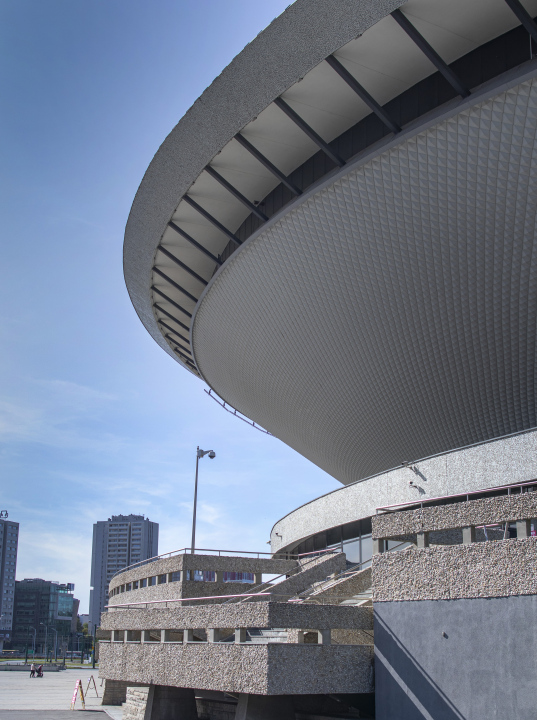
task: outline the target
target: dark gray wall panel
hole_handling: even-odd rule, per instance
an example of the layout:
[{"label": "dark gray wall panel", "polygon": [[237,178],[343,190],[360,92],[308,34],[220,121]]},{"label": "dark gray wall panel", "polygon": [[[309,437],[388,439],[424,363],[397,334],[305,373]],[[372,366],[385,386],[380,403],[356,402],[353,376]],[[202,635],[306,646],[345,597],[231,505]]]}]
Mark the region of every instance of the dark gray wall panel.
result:
[{"label": "dark gray wall panel", "polygon": [[463,600],[375,603],[375,640],[376,720],[483,720],[490,719],[535,720],[537,709],[537,596]]}]

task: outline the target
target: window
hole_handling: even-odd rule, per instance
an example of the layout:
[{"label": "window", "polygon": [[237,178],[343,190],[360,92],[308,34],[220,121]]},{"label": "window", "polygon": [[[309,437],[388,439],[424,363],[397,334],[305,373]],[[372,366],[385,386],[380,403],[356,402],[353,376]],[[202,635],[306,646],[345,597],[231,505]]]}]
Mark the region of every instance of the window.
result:
[{"label": "window", "polygon": [[223,572],[223,582],[248,583],[254,583],[254,574],[245,572]]},{"label": "window", "polygon": [[186,579],[191,581],[195,581],[214,582],[216,575],[214,571],[188,570],[186,572]]}]

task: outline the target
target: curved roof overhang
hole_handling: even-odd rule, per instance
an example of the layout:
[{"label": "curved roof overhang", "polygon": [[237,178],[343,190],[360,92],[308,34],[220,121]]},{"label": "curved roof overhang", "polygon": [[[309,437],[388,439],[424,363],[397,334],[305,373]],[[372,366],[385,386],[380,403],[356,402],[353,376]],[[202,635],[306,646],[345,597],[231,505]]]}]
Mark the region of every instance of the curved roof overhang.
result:
[{"label": "curved roof overhang", "polygon": [[[290,219],[329,187],[390,147],[402,150],[422,128],[457,112],[456,101],[447,106],[444,101],[459,95],[458,111],[475,106],[495,89],[479,88],[457,76],[457,62],[523,24],[537,38],[537,32],[530,16],[537,12],[537,0],[528,0],[522,13],[515,0],[481,0],[473,2],[430,0],[411,0],[398,11],[399,2],[296,1],[241,53],[199,99],[164,142],[145,175],[134,202],[126,230],[124,263],[127,288],[140,318],[155,340],[185,367],[202,376],[226,400],[345,483],[394,464],[389,457],[370,459],[361,466],[347,457],[345,468],[322,456],[308,415],[316,408],[304,406],[307,438],[297,439],[279,426],[280,420],[262,409],[270,406],[271,387],[264,400],[258,396],[257,358],[271,357],[277,377],[293,359],[275,357],[268,343],[258,337],[237,357],[237,335],[252,318],[259,320],[260,307],[252,312],[252,294],[235,294],[229,283],[221,299],[234,317],[225,339],[219,329],[209,338],[208,306],[222,319],[214,302],[227,278],[234,277],[235,291],[253,276],[246,260],[255,256],[258,270],[275,227],[287,217],[293,238],[298,234]],[[440,111],[420,120],[420,107],[414,108],[411,123],[392,115],[390,108],[428,79],[442,75],[435,87]],[[412,458],[457,446],[483,440],[497,432],[484,419],[478,436],[450,431],[442,436],[443,446],[405,447]],[[304,253],[309,253],[307,232],[298,256],[279,257],[273,279],[286,274],[291,282],[280,292],[293,293],[296,273],[304,270]],[[343,338],[334,336],[326,345],[326,333],[311,316],[306,324],[316,340],[310,350],[326,357],[326,374]],[[370,118],[377,122],[375,133],[359,147],[359,154],[341,148],[357,127],[366,128]],[[287,307],[277,302],[273,310],[274,331],[285,335],[293,329]],[[316,214],[317,231],[334,211],[325,206],[326,216]],[[308,282],[316,286],[318,265],[312,264]],[[379,175],[373,174],[361,191],[365,197]],[[497,69],[496,93],[508,76]],[[251,374],[244,373],[243,356],[251,359]],[[524,429],[504,423],[501,434]],[[399,220],[393,208],[385,207],[386,216]],[[332,267],[333,279],[341,283],[340,270]],[[326,297],[335,309],[337,299]],[[312,217],[304,220],[311,231]],[[397,443],[392,455],[402,452]],[[351,207],[344,198],[345,213]],[[282,318],[286,329],[277,326]]]}]

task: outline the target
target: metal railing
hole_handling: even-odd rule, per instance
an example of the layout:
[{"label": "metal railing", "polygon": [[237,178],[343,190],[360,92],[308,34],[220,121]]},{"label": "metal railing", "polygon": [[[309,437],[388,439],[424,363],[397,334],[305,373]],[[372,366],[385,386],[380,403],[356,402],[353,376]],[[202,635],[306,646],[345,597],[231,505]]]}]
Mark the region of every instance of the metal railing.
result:
[{"label": "metal railing", "polygon": [[468,500],[472,496],[498,492],[503,490],[507,490],[507,495],[511,494],[511,490],[516,489],[520,489],[520,493],[524,493],[524,488],[529,487],[537,487],[537,479],[520,483],[493,487],[449,495],[441,496],[419,500],[409,501],[404,503],[400,503],[389,505],[376,507],[376,514],[382,513],[397,512],[404,508],[421,508],[426,504],[434,503],[439,501],[454,500],[461,497],[461,501]]}]

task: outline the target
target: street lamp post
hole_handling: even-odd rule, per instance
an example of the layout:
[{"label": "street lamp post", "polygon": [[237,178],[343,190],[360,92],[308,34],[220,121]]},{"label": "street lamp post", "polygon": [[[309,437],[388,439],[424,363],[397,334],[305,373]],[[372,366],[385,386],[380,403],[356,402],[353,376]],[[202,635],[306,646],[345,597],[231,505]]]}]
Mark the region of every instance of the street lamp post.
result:
[{"label": "street lamp post", "polygon": [[40,625],[45,627],[46,632],[45,639],[45,662],[47,662],[48,658],[48,627],[49,626],[44,623],[40,622]]},{"label": "street lamp post", "polygon": [[52,630],[55,634],[54,651],[54,656],[55,662],[57,661],[57,657],[58,635],[57,630],[51,626],[50,625],[51,632]]},{"label": "street lamp post", "polygon": [[28,630],[33,630],[34,634],[33,637],[32,654],[32,658],[35,659],[36,645],[36,628],[32,627],[33,626],[28,626]]},{"label": "street lamp post", "polygon": [[196,461],[195,486],[193,512],[192,537],[191,546],[191,554],[195,554],[195,544],[196,524],[197,502],[198,476],[198,471],[199,459],[203,457],[208,454],[210,459],[214,459],[216,454],[213,450],[205,451],[197,447]]},{"label": "street lamp post", "polygon": [[55,656],[55,660],[57,660],[57,635],[58,637],[57,631],[55,628],[44,623],[40,623],[40,625],[44,626],[46,630],[45,645],[45,659],[48,660],[48,629],[55,633],[55,643],[54,648]]}]

